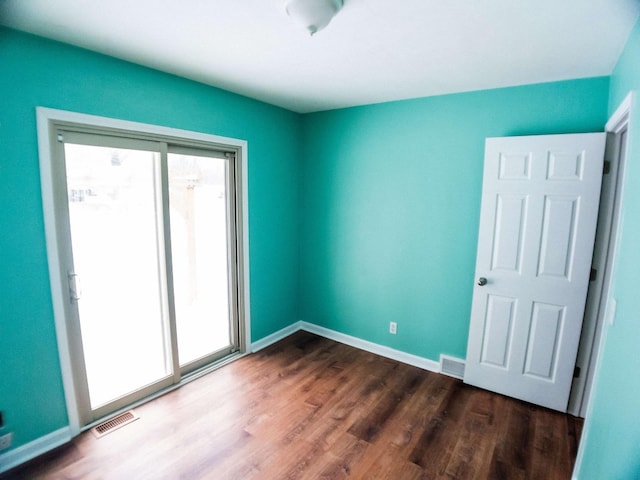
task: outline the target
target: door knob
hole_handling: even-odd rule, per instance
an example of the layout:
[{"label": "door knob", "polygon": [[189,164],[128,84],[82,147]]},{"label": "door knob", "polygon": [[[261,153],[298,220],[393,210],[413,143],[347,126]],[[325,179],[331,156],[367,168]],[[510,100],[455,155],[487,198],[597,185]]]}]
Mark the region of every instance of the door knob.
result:
[{"label": "door knob", "polygon": [[486,278],[484,277],[480,277],[478,280],[477,284],[480,286],[483,286],[487,284],[488,282]]}]

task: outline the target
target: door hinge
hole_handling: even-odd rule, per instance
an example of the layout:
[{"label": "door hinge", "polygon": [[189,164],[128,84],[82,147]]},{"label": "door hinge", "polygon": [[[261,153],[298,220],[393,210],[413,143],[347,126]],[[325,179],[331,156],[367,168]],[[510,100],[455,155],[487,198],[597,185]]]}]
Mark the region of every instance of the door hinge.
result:
[{"label": "door hinge", "polygon": [[573,377],[575,378],[579,378],[581,370],[579,366],[575,366],[574,371]]},{"label": "door hinge", "polygon": [[597,277],[597,269],[593,268],[591,268],[590,273],[589,281],[595,281]]},{"label": "door hinge", "polygon": [[603,174],[609,174],[611,170],[611,162],[609,161],[604,161],[603,168]]}]

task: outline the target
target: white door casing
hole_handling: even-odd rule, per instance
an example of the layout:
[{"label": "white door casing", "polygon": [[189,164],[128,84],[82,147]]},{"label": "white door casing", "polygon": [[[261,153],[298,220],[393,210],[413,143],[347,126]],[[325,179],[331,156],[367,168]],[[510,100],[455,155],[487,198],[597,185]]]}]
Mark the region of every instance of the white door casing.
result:
[{"label": "white door casing", "polygon": [[602,133],[491,138],[486,140],[483,188],[474,291],[464,381],[470,384],[560,411],[566,411],[580,335],[589,280],[598,211],[606,135]]}]

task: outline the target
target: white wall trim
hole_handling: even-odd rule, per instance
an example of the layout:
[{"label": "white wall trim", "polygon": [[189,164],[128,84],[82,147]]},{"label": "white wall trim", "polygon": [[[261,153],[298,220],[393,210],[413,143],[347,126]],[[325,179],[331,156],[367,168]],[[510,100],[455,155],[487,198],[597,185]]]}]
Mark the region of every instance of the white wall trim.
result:
[{"label": "white wall trim", "polygon": [[319,335],[332,340],[363,350],[432,372],[440,373],[440,366],[438,362],[421,357],[378,344],[364,340],[313,324],[303,321],[299,322],[302,330]]},{"label": "white wall trim", "polygon": [[53,172],[52,160],[53,156],[50,139],[50,123],[58,118],[70,118],[58,111],[45,108],[36,107],[37,129],[42,198],[49,273],[58,350],[66,404],[71,436],[79,435],[80,431],[79,407],[77,400],[77,394],[72,365],[72,358],[66,319],[68,314],[66,306],[62,300],[65,296],[64,284],[60,276],[62,269],[59,260],[59,253],[61,249],[54,205]]},{"label": "white wall trim", "polygon": [[441,373],[439,362],[431,360],[368,341],[333,330],[303,321],[299,321],[274,333],[252,344],[251,352],[256,352],[273,344],[300,330],[315,334],[353,347],[388,358],[432,372]]},{"label": "white wall trim", "polygon": [[244,140],[206,133],[187,130],[151,124],[94,115],[62,110],[39,106],[35,108],[37,113],[44,120],[53,120],[72,124],[87,125],[108,129],[115,129],[123,131],[130,131],[150,134],[158,136],[180,139],[198,140],[202,142],[246,148],[247,142]]},{"label": "white wall trim", "polygon": [[255,353],[285,338],[302,329],[302,322],[299,321],[295,323],[286,327],[263,338],[253,343],[252,342],[250,352]]},{"label": "white wall trim", "polygon": [[5,472],[54,449],[72,440],[72,433],[70,427],[64,427],[12,450],[0,455],[0,474]]},{"label": "white wall trim", "polygon": [[244,353],[250,353],[251,339],[251,324],[250,279],[250,256],[249,233],[249,187],[248,176],[249,172],[248,165],[248,142],[242,139],[239,153],[238,151],[241,175],[241,193],[242,197],[241,208],[241,231],[242,255],[238,257],[241,264],[242,274],[242,278],[237,280],[242,298],[238,300],[243,303],[243,307],[241,317],[238,321],[242,322],[244,328],[241,343]]},{"label": "white wall trim", "polygon": [[605,131],[610,132],[617,133],[621,126],[625,125],[631,112],[633,104],[634,96],[634,91],[630,91],[621,103],[616,110],[611,116],[607,122],[605,126]]}]

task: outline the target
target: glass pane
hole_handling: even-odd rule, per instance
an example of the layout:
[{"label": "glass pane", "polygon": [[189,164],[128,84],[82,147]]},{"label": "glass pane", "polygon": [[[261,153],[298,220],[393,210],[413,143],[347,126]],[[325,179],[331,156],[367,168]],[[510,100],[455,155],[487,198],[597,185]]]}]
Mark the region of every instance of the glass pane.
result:
[{"label": "glass pane", "polygon": [[172,258],[178,348],[178,354],[181,366],[203,357],[230,345],[227,258],[228,260],[226,201],[226,160],[188,155],[169,154],[168,161]]},{"label": "glass pane", "polygon": [[74,266],[80,295],[78,302],[83,344],[92,409],[139,389],[169,375],[171,370],[166,343],[160,258],[161,219],[158,215],[159,155],[153,152],[104,147],[65,144],[65,157]]}]

